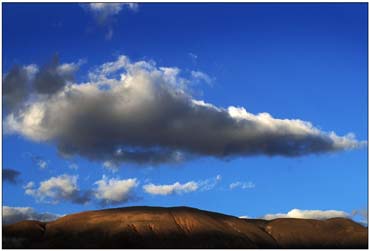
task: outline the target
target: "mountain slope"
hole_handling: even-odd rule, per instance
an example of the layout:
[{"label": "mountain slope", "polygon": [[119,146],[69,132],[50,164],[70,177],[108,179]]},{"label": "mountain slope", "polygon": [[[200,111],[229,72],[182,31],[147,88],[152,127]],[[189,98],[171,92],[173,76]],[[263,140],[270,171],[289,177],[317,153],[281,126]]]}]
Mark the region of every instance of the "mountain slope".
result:
[{"label": "mountain slope", "polygon": [[42,223],[35,221],[25,221],[3,227],[3,248],[139,248],[251,248],[308,247],[363,248],[367,247],[367,229],[351,220],[337,218],[325,221],[293,219],[279,219],[270,221],[241,219],[231,216],[185,207],[164,208],[158,207],[129,207],[123,208],[84,212],[66,216],[50,223]]}]

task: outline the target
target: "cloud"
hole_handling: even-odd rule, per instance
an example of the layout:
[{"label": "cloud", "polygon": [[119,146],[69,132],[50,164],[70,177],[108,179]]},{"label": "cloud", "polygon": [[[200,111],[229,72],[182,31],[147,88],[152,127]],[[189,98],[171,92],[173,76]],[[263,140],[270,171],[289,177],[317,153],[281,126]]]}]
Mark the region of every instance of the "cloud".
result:
[{"label": "cloud", "polygon": [[6,113],[16,112],[19,110],[23,109],[29,100],[46,98],[45,95],[50,95],[62,89],[68,81],[73,81],[75,73],[84,62],[82,59],[76,63],[70,63],[60,64],[58,55],[55,55],[49,63],[39,68],[37,65],[33,64],[21,67],[19,66],[15,66],[7,73],[3,79],[3,97]]},{"label": "cloud", "polygon": [[117,163],[115,163],[111,161],[107,160],[109,161],[104,161],[103,163],[103,167],[108,170],[114,173],[118,171],[119,168],[118,167]]},{"label": "cloud", "polygon": [[34,182],[29,182],[24,186],[25,194],[32,196],[38,201],[41,202],[56,204],[62,201],[67,201],[79,204],[85,204],[95,199],[98,204],[105,206],[118,204],[130,201],[136,199],[133,193],[133,189],[140,183],[135,179],[109,179],[104,175],[101,180],[98,180],[94,183],[97,187],[93,189],[84,190],[80,190],[77,183],[78,177],[64,174],[56,177],[52,177],[47,180],[40,182],[39,186],[37,189]]},{"label": "cloud", "polygon": [[195,80],[204,81],[206,83],[210,84],[212,81],[212,79],[206,74],[200,71],[191,71],[191,75]]},{"label": "cloud", "polygon": [[10,112],[19,108],[27,98],[29,93],[29,83],[34,76],[34,75],[38,70],[37,66],[33,65],[30,65],[22,67],[18,66],[14,66],[8,73],[6,73],[3,79],[3,100],[6,110]]},{"label": "cloud", "polygon": [[222,180],[222,176],[221,175],[217,175],[216,177],[203,180],[198,182],[198,186],[199,186],[201,191],[206,191],[214,189],[221,181]]},{"label": "cloud", "polygon": [[147,184],[143,186],[144,191],[149,194],[156,195],[163,195],[180,194],[193,192],[198,191],[208,191],[213,189],[220,183],[222,179],[221,175],[217,175],[216,177],[203,180],[195,181],[190,181],[186,183],[182,184],[180,182],[176,182],[172,184],[157,185],[152,183]]},{"label": "cloud", "polygon": [[122,11],[123,7],[133,11],[137,11],[138,9],[138,4],[134,3],[90,3],[85,6],[82,6],[87,8],[87,10],[91,12],[96,20],[100,25],[104,25],[105,24],[114,16],[118,14]]},{"label": "cloud", "polygon": [[56,177],[51,177],[50,179],[40,182],[39,188],[35,188],[34,182],[29,182],[24,188],[26,194],[35,197],[39,201],[51,203],[56,204],[63,200],[73,202],[71,203],[83,204],[87,203],[90,199],[91,193],[88,191],[82,192],[78,187],[77,182],[78,176],[72,176],[64,174]]},{"label": "cloud", "polygon": [[366,207],[365,209],[363,209],[353,210],[352,215],[354,217],[359,216],[359,219],[360,223],[361,223],[367,226],[368,222],[368,211]]},{"label": "cloud", "polygon": [[134,188],[139,184],[136,178],[127,179],[122,179],[122,180],[111,178],[113,179],[109,179],[105,176],[100,180],[96,181],[97,189],[95,189],[95,197],[99,200],[102,205],[112,205],[121,203],[126,202],[134,198],[132,193]]},{"label": "cloud", "polygon": [[23,156],[28,157],[32,160],[32,162],[36,165],[41,169],[46,169],[48,166],[49,160],[47,160],[40,156],[35,155],[29,152],[25,152],[23,155]]},{"label": "cloud", "polygon": [[35,77],[33,85],[36,91],[41,94],[52,94],[60,90],[65,86],[68,81],[72,81],[75,73],[79,68],[83,61],[79,61],[78,63],[71,63],[59,64],[59,56],[55,55],[50,62],[42,67],[37,73]]},{"label": "cloud", "polygon": [[17,179],[21,173],[19,171],[12,169],[3,168],[2,171],[2,177],[4,182],[7,182],[15,184],[17,183]]},{"label": "cloud", "polygon": [[262,217],[263,219],[270,220],[278,218],[292,218],[313,219],[317,219],[321,220],[326,219],[338,217],[342,217],[347,218],[351,215],[343,211],[331,210],[307,210],[293,209],[287,213],[268,214]]},{"label": "cloud", "polygon": [[105,39],[107,40],[111,40],[114,32],[112,27],[112,23],[114,19],[114,17],[118,15],[124,8],[131,11],[137,11],[138,9],[138,4],[134,3],[88,3],[90,4],[86,4],[80,5],[85,9],[90,13],[91,13],[98,25],[105,27],[107,27],[107,30],[105,35]]},{"label": "cloud", "polygon": [[35,220],[45,222],[56,220],[58,218],[62,216],[62,215],[55,214],[49,213],[40,213],[36,212],[33,208],[29,207],[15,207],[3,206],[2,209],[3,223],[4,225],[8,224],[12,224],[20,221],[27,220]]},{"label": "cloud", "polygon": [[232,190],[237,188],[244,189],[250,189],[255,188],[256,185],[252,182],[244,182],[236,181],[238,182],[234,182],[229,185],[229,188]]},{"label": "cloud", "polygon": [[191,181],[183,184],[176,182],[170,185],[155,185],[151,183],[149,184],[144,185],[143,188],[145,192],[154,195],[163,195],[180,194],[192,192],[196,191],[199,187],[197,183],[193,181]]},{"label": "cloud", "polygon": [[34,161],[37,165],[38,166],[40,167],[38,168],[44,169],[48,167],[48,165],[47,161],[43,159],[40,157],[35,157]]},{"label": "cloud", "polygon": [[310,154],[326,153],[352,149],[364,146],[367,142],[358,142],[352,133],[339,137],[333,132],[325,132],[315,127],[309,122],[297,119],[277,119],[266,113],[253,114],[242,107],[231,106],[224,108],[192,98],[189,86],[193,80],[191,76],[187,76],[176,67],[158,67],[154,61],[131,62],[127,56],[121,56],[115,61],[105,63],[89,72],[89,81],[82,83],[70,82],[54,94],[33,99],[23,109],[10,113],[4,120],[5,133],[16,133],[34,141],[54,143],[63,156],[78,155],[89,159],[103,162],[108,161],[117,165],[123,162],[131,162],[141,164],[173,163],[200,156],[210,156],[220,158],[227,158],[258,155],[295,157]]}]

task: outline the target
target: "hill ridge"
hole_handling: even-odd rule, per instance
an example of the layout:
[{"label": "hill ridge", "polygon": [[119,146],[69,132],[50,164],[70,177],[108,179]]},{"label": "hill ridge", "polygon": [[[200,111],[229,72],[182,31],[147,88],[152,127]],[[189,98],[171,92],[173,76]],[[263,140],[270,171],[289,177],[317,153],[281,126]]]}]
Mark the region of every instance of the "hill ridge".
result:
[{"label": "hill ridge", "polygon": [[36,221],[24,221],[9,225],[3,227],[3,248],[367,248],[368,229],[349,219],[339,218],[324,220],[317,220],[282,218],[272,220],[252,219],[243,219],[233,216],[184,206],[168,207],[132,206],[80,212],[64,216],[54,221],[44,223]]}]

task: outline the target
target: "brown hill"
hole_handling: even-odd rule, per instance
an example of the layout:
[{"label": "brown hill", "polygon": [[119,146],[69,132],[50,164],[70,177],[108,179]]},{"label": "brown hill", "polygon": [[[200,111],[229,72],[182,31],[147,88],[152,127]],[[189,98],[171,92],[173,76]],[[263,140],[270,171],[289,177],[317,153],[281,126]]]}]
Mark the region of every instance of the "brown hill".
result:
[{"label": "brown hill", "polygon": [[348,219],[337,218],[323,221],[298,219],[278,219],[270,221],[262,220],[240,219],[236,217],[185,207],[166,208],[156,207],[128,207],[124,208],[84,212],[66,216],[52,222],[44,223],[33,221],[25,221],[3,227],[3,248],[300,248],[368,248],[368,234],[366,228]]}]

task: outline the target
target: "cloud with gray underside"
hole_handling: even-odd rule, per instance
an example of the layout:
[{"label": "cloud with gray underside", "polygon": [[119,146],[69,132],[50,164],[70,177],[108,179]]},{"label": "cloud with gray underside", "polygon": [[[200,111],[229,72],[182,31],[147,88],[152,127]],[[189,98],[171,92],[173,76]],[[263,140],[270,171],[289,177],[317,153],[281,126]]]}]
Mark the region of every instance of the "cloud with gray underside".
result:
[{"label": "cloud with gray underside", "polygon": [[63,89],[67,83],[74,79],[74,75],[84,61],[80,60],[74,63],[65,63],[61,64],[59,61],[59,57],[56,53],[48,63],[40,67],[34,64],[23,66],[15,66],[11,68],[9,72],[7,72],[3,78],[3,103],[5,106],[5,110],[8,114],[25,108],[24,107],[29,99],[45,99],[48,95],[52,95]]},{"label": "cloud with gray underside", "polygon": [[10,182],[8,183],[16,184],[19,176],[20,176],[21,173],[19,171],[12,169],[7,168],[3,168],[2,171],[2,178],[4,182]]},{"label": "cloud with gray underside", "polygon": [[94,183],[95,188],[91,189],[81,189],[78,184],[78,175],[72,175],[62,174],[62,175],[51,177],[48,179],[40,182],[38,187],[33,181],[28,182],[23,188],[26,195],[34,197],[37,202],[56,204],[63,202],[69,202],[77,204],[86,204],[94,200],[96,202],[100,205],[104,206],[121,204],[133,200],[137,200],[137,198],[134,194],[133,190],[139,183],[136,178],[123,179],[103,177]]},{"label": "cloud with gray underside", "polygon": [[141,164],[154,164],[179,162],[191,158],[202,156],[210,156],[223,159],[239,156],[253,156],[258,155],[295,157],[311,154],[328,153],[358,148],[366,145],[366,141],[358,141],[352,132],[340,137],[333,131],[328,132],[320,130],[310,122],[298,119],[285,119],[275,118],[267,112],[254,114],[239,106],[221,107],[194,98],[189,86],[195,81],[200,81],[193,75],[188,75],[175,67],[158,67],[154,61],[142,61],[132,62],[127,56],[121,55],[114,61],[108,62],[94,68],[88,74],[88,81],[81,83],[70,81],[47,95],[38,95],[26,101],[22,108],[8,114],[4,121],[5,134],[18,134],[37,142],[45,142],[55,144],[62,156],[71,156],[78,155],[89,159],[103,162],[108,161],[116,165],[122,162],[129,162]]},{"label": "cloud with gray underside", "polygon": [[64,174],[54,177],[52,177],[47,180],[41,181],[38,188],[33,181],[29,182],[23,187],[26,195],[32,196],[39,202],[45,202],[53,204],[57,204],[61,201],[67,201],[78,204],[86,204],[91,200],[92,192],[88,190],[82,191],[77,184],[78,176]]}]

